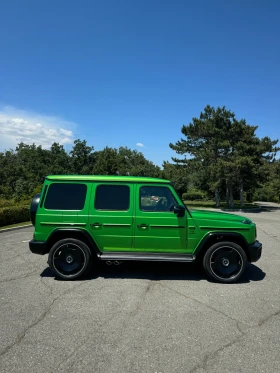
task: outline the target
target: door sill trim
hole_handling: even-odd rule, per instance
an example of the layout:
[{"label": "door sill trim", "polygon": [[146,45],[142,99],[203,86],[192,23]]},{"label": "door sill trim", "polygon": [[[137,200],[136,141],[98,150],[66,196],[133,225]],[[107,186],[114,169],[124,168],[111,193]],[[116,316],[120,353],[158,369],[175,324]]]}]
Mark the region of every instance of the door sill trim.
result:
[{"label": "door sill trim", "polygon": [[98,254],[99,260],[105,261],[118,260],[122,261],[126,260],[137,261],[157,261],[178,262],[194,262],[196,258],[195,255],[189,254],[179,254],[157,253],[137,252],[106,252]]}]

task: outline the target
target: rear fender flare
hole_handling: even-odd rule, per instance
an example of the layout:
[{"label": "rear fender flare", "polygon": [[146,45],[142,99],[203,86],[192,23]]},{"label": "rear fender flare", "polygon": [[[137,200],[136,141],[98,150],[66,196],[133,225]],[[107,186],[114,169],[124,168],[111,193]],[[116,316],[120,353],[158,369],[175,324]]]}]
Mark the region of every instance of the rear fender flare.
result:
[{"label": "rear fender flare", "polygon": [[100,251],[96,243],[89,233],[85,230],[84,229],[72,228],[58,228],[54,230],[53,230],[49,236],[47,240],[47,252],[49,251],[55,242],[59,239],[70,238],[74,238],[79,239],[85,242],[96,255],[100,255]]}]

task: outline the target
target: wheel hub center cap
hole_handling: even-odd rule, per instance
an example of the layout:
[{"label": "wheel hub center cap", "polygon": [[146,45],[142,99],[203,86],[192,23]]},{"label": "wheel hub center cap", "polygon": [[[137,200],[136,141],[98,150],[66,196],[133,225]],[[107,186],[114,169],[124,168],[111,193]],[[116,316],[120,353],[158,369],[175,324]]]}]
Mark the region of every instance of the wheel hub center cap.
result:
[{"label": "wheel hub center cap", "polygon": [[223,266],[228,267],[230,263],[228,259],[227,258],[223,258],[222,261]]},{"label": "wheel hub center cap", "polygon": [[71,264],[73,261],[73,257],[70,255],[69,254],[66,258],[66,262],[69,264]]}]

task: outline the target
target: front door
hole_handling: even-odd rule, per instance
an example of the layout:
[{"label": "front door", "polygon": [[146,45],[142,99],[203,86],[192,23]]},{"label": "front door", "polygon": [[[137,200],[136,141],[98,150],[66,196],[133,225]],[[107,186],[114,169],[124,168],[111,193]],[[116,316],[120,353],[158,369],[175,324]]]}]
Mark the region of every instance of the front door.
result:
[{"label": "front door", "polygon": [[133,185],[122,183],[104,183],[100,182],[93,185],[92,192],[92,196],[89,211],[89,220],[90,232],[100,251],[130,251],[132,247],[133,223]]},{"label": "front door", "polygon": [[175,193],[172,187],[168,185],[136,185],[135,201],[136,211],[134,227],[134,244],[133,251],[153,252],[185,253],[187,248],[187,217],[178,217],[173,211],[174,205],[180,205],[182,204]]}]

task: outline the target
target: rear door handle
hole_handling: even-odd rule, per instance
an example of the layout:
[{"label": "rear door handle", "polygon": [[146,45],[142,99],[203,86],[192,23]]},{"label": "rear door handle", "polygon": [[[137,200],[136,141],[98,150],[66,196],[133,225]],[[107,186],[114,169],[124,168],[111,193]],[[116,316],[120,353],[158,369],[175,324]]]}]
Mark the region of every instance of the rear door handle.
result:
[{"label": "rear door handle", "polygon": [[103,225],[97,222],[95,223],[90,224],[91,227],[100,227]]},{"label": "rear door handle", "polygon": [[146,224],[141,224],[136,226],[139,228],[146,229],[148,228],[148,225]]}]

